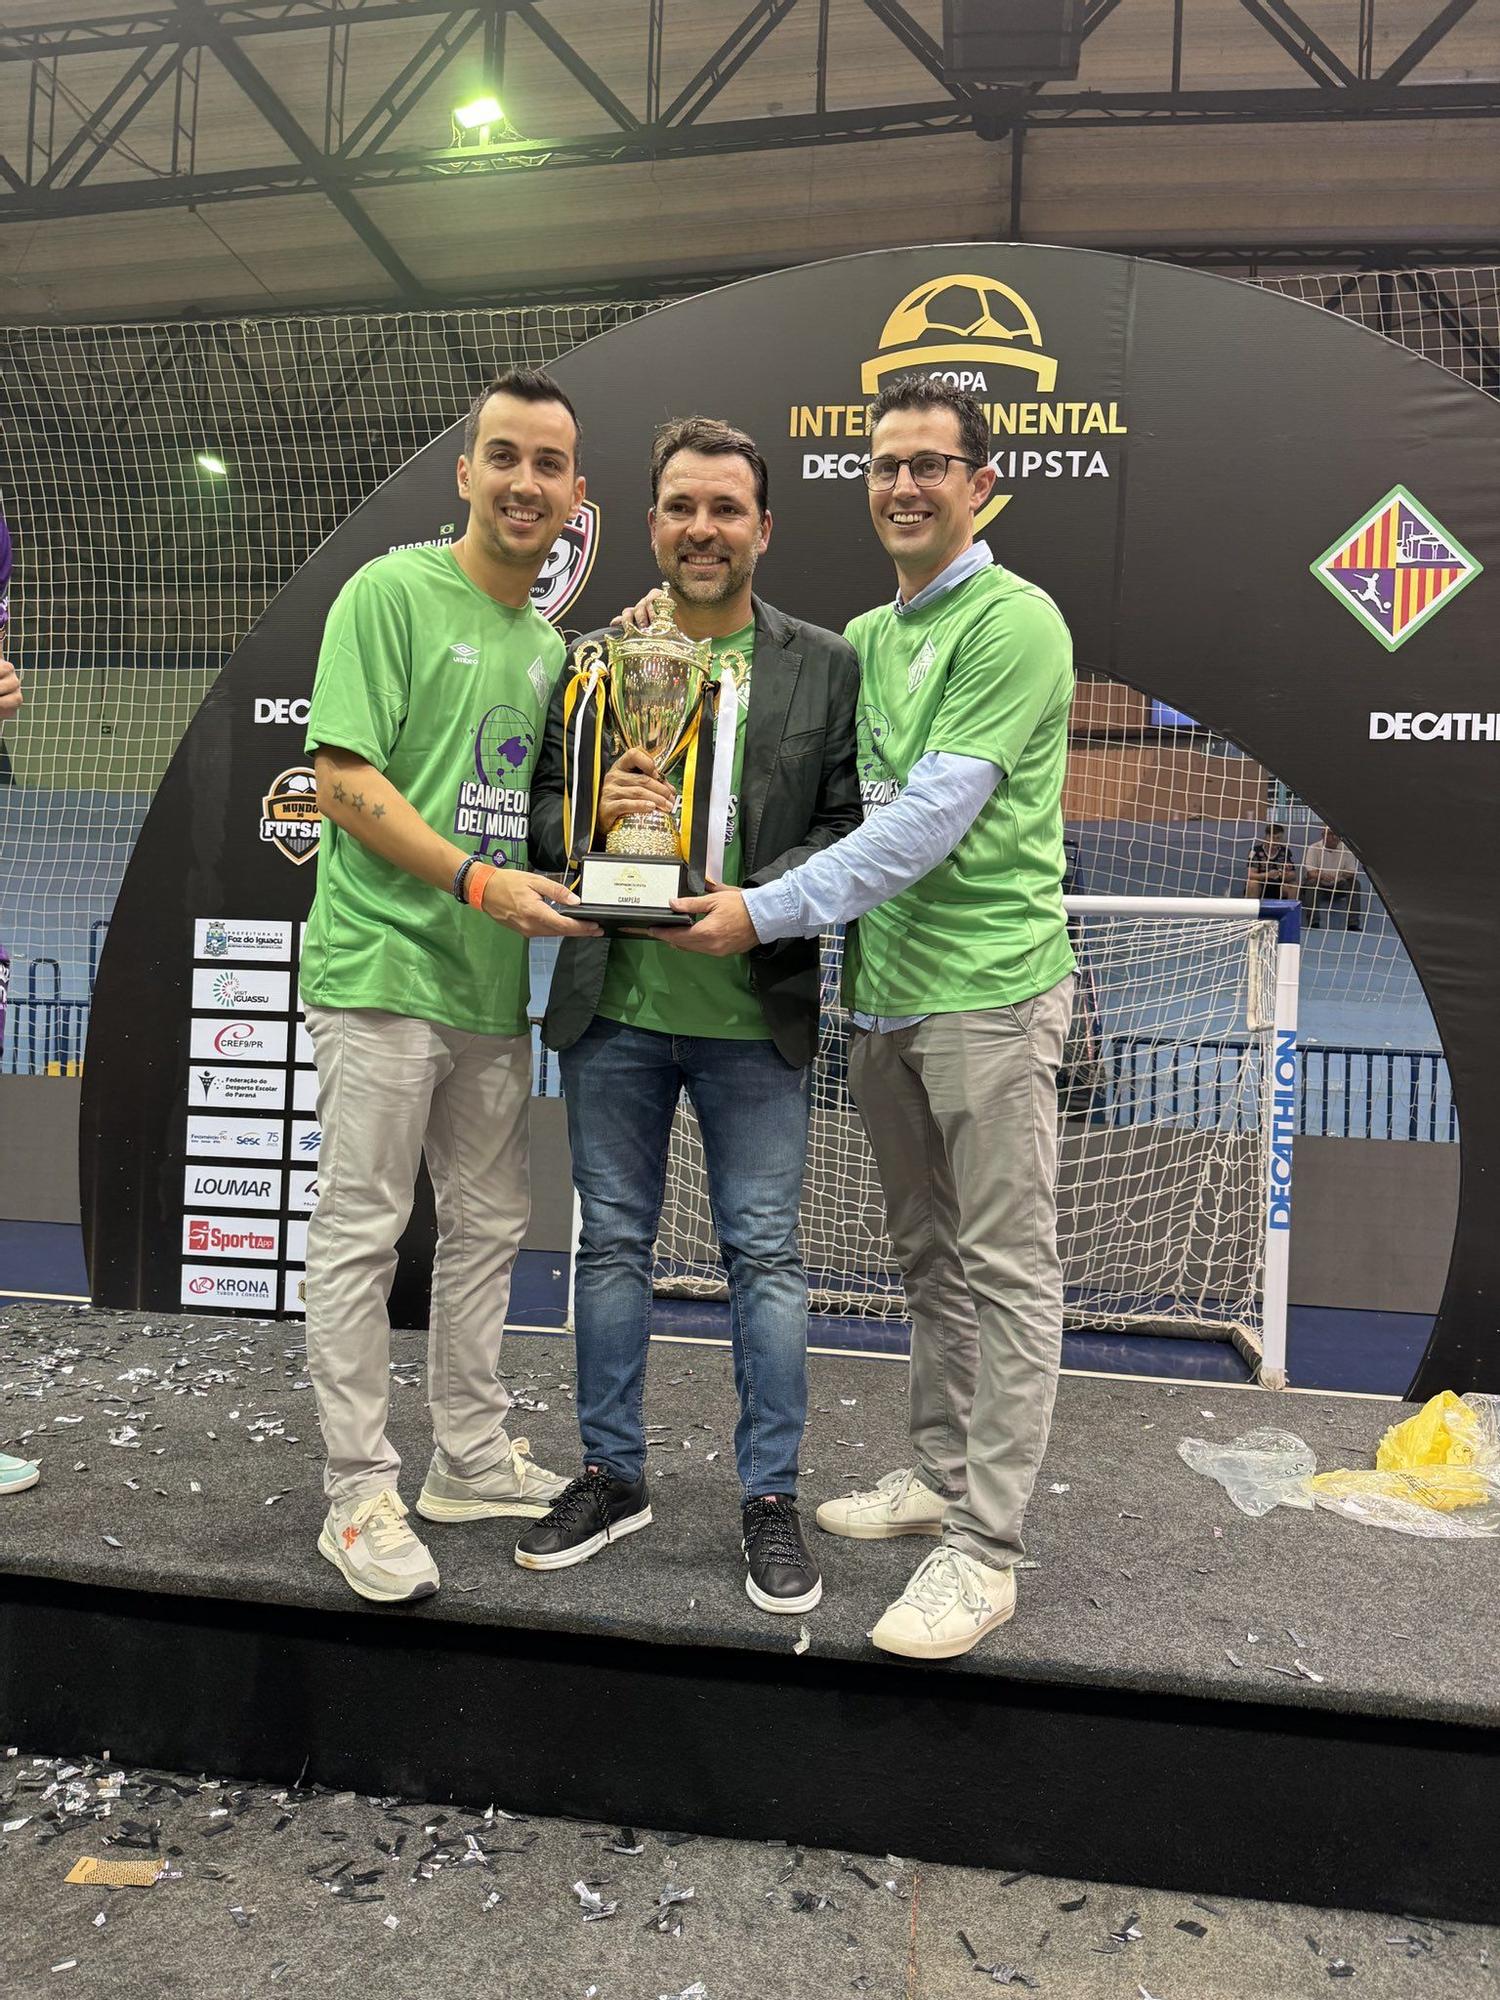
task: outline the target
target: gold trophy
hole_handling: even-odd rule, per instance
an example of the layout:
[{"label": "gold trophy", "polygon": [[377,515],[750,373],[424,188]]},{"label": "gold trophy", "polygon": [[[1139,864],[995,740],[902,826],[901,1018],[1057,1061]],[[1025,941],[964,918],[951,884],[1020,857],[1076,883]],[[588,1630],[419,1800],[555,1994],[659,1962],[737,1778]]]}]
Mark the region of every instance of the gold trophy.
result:
[{"label": "gold trophy", "polygon": [[[688,893],[684,861],[701,871],[698,831],[707,826],[713,763],[712,641],[690,639],[673,621],[670,594],[664,586],[656,595],[652,620],[646,628],[583,644],[574,656],[574,686],[593,684],[599,692],[582,700],[603,698],[615,733],[621,744],[647,752],[659,776],[679,791],[677,810],[627,814],[607,834],[603,853],[582,856],[579,889],[583,907],[570,913],[606,925],[679,926],[691,920],[670,908],[670,898]],[[594,790],[602,776],[602,759],[594,760]],[[575,785],[586,781],[575,760]],[[570,800],[569,812],[577,821],[576,804]]]}]

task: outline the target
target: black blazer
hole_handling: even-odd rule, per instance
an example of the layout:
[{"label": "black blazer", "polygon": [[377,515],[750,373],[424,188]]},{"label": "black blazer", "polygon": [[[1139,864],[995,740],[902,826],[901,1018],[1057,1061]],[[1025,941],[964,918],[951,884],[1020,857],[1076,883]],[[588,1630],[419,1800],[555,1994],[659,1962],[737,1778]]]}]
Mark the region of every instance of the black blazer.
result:
[{"label": "black blazer", "polygon": [[[856,763],[857,660],[849,643],[828,630],[790,618],[757,598],[753,600],[755,635],[740,803],[744,888],[768,883],[859,826],[862,815]],[[752,983],[776,1047],[791,1065],[805,1068],[816,1055],[819,1014],[819,939],[789,939],[753,949],[748,955]],[[606,973],[610,939],[563,940],[542,1031],[549,1048],[564,1049],[578,1040],[593,1018]],[[565,866],[562,705],[570,666],[554,690],[531,787],[530,852],[534,868],[556,872]]]}]

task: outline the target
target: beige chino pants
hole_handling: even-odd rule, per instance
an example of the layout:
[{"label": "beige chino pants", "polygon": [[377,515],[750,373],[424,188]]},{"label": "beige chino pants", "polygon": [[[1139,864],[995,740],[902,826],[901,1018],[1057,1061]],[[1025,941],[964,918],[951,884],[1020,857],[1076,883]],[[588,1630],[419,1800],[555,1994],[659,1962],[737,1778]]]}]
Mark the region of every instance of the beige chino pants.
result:
[{"label": "beige chino pants", "polygon": [[1056,1240],[1057,1074],[1072,1013],[1073,976],[1032,1000],[995,1010],[932,1015],[907,1030],[853,1033],[848,1082],[873,1146],[911,1315],[910,1426],[917,1474],[947,1502],[943,1540],[993,1567],[1012,1566],[1022,1554],[1021,1523],[1046,1449],[1061,1353],[1062,1280]]},{"label": "beige chino pants", "polygon": [[378,1010],[305,1010],[317,1064],[321,1141],[317,1204],[307,1232],[306,1344],[327,1455],[323,1485],[330,1502],[347,1505],[397,1483],[401,1459],[386,1434],[390,1371],[388,1299],[396,1264],[396,1245],[411,1212],[419,1161],[425,1156],[434,1190],[438,1232],[428,1344],[428,1399],[440,1462],[457,1476],[475,1476],[506,1454],[509,1396],[496,1377],[512,1271],[529,1216],[528,1140],[531,1085],[531,1039],[473,1034]]}]

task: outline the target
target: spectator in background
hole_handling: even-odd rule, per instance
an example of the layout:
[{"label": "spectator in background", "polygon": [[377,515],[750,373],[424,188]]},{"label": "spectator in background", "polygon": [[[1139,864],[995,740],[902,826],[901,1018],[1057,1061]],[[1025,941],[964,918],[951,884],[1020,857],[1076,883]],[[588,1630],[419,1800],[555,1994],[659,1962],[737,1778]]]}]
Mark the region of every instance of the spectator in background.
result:
[{"label": "spectator in background", "polygon": [[1295,899],[1298,893],[1298,870],[1286,840],[1285,824],[1270,822],[1252,846],[1248,864],[1245,895],[1269,899]]},{"label": "spectator in background", "polygon": [[1332,828],[1324,826],[1319,839],[1306,847],[1301,866],[1301,895],[1310,928],[1320,926],[1325,913],[1342,906],[1347,931],[1363,930],[1363,896],[1356,857]]}]

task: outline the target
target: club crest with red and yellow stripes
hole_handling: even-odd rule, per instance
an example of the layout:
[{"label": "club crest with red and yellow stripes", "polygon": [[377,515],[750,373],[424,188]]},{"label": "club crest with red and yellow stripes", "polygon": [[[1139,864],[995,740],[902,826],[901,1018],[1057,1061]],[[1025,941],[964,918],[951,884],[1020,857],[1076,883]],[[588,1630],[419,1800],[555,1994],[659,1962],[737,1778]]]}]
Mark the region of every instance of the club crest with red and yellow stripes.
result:
[{"label": "club crest with red and yellow stripes", "polygon": [[1393,652],[1481,571],[1482,567],[1424,506],[1398,485],[1311,566],[1312,573]]}]

